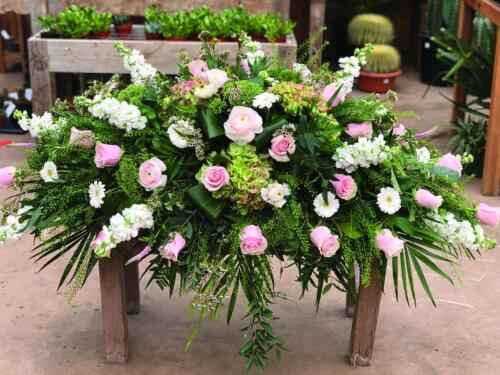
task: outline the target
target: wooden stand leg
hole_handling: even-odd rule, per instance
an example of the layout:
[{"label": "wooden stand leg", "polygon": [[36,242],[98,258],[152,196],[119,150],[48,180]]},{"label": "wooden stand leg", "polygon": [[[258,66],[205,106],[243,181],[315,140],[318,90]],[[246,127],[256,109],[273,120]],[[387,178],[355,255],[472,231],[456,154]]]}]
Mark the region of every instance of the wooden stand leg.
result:
[{"label": "wooden stand leg", "polygon": [[52,76],[49,70],[47,52],[47,40],[31,41],[28,41],[30,69],[31,87],[33,91],[33,97],[32,101],[33,105],[33,112],[36,114],[42,114],[49,109],[53,102],[53,98],[55,91],[53,84]]},{"label": "wooden stand leg", "polygon": [[378,272],[377,266],[372,266],[371,283],[367,286],[360,285],[358,299],[355,309],[355,314],[353,320],[350,345],[349,350],[349,358],[352,366],[366,366],[370,365],[374,344],[382,287]]},{"label": "wooden stand leg", "polygon": [[139,273],[138,264],[139,263],[135,262],[126,266],[125,267],[125,278],[126,300],[127,314],[140,314],[140,294]]},{"label": "wooden stand leg", "polygon": [[346,293],[346,303],[345,312],[346,316],[351,318],[354,316],[355,308],[355,303],[349,294],[350,293]]},{"label": "wooden stand leg", "polygon": [[106,361],[112,363],[123,363],[127,361],[128,355],[128,326],[126,312],[124,258],[121,252],[117,251],[110,259],[104,259],[99,261],[99,265],[101,296],[104,339],[104,349]]}]

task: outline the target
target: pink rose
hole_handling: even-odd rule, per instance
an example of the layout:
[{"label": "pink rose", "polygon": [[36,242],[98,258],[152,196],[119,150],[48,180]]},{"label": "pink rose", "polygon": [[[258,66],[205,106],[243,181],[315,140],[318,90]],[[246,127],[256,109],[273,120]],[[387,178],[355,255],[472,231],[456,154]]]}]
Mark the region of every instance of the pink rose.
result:
[{"label": "pink rose", "polygon": [[210,191],[216,191],[227,185],[230,181],[230,177],[227,171],[224,167],[220,166],[210,166],[203,171],[201,176],[201,180],[206,189]]},{"label": "pink rose", "polygon": [[118,164],[120,160],[122,155],[122,151],[120,147],[116,145],[106,144],[97,141],[95,149],[95,163],[98,168],[102,168],[110,166],[114,166]]},{"label": "pink rose", "polygon": [[140,165],[139,170],[139,181],[141,185],[148,191],[150,191],[166,185],[167,181],[167,176],[162,173],[166,171],[166,167],[163,161],[162,161],[156,157],[153,157]]},{"label": "pink rose", "polygon": [[313,229],[310,234],[310,239],[313,244],[318,248],[321,254],[325,257],[330,257],[334,255],[340,246],[339,239],[337,235],[332,235],[330,229],[325,226],[320,226]]},{"label": "pink rose", "polygon": [[169,234],[170,238],[166,245],[160,247],[159,250],[160,255],[165,258],[173,261],[177,261],[179,252],[184,248],[186,244],[185,240],[181,234],[177,232]]},{"label": "pink rose", "polygon": [[460,176],[462,172],[462,168],[461,159],[459,155],[452,155],[451,153],[447,153],[447,154],[443,156],[437,161],[437,165],[439,166],[448,168],[456,171],[459,175]]},{"label": "pink rose", "polygon": [[76,128],[72,127],[70,136],[69,143],[75,146],[80,147],[85,149],[89,149],[93,147],[95,142],[95,137],[92,131],[86,130],[82,131]]},{"label": "pink rose", "polygon": [[403,250],[405,241],[401,240],[393,235],[391,231],[385,228],[382,232],[377,235],[375,241],[378,248],[383,251],[388,259],[399,255],[399,253]]},{"label": "pink rose", "polygon": [[392,128],[392,134],[395,136],[400,137],[405,135],[406,131],[406,129],[404,125],[403,124],[399,124],[399,125]]},{"label": "pink rose", "polygon": [[[337,91],[337,88],[334,83],[332,83],[324,87],[322,94],[322,97],[325,102],[328,102],[333,96]],[[343,102],[345,98],[341,96],[339,92],[333,101],[331,105],[331,107],[335,107],[342,102]]]},{"label": "pink rose", "polygon": [[266,238],[262,234],[261,229],[257,226],[253,225],[249,225],[244,227],[242,232],[240,235],[240,246],[241,250],[244,255],[259,255],[263,253],[267,247],[268,243]]},{"label": "pink rose", "polygon": [[203,73],[203,77],[207,79],[211,85],[212,85],[218,89],[222,87],[228,80],[228,77],[227,72],[217,69],[210,69]]},{"label": "pink rose", "polygon": [[193,88],[194,88],[196,84],[195,81],[191,80],[187,80],[189,81],[185,81],[182,85],[182,88],[184,92],[188,92],[189,91]]},{"label": "pink rose", "polygon": [[95,250],[96,248],[97,250],[106,239],[107,235],[107,233],[105,230],[101,230],[97,236],[92,242],[90,245],[90,248]]},{"label": "pink rose", "polygon": [[187,64],[187,66],[191,75],[196,77],[201,76],[202,76],[204,72],[208,70],[208,66],[206,62],[202,60],[194,60]]},{"label": "pink rose", "polygon": [[15,181],[15,176],[16,168],[12,166],[8,166],[0,169],[0,186],[5,187],[9,187],[13,185]]},{"label": "pink rose", "polygon": [[371,138],[373,131],[371,122],[365,122],[361,123],[349,123],[346,132],[348,135],[354,138],[364,137],[367,138]]},{"label": "pink rose", "polygon": [[415,197],[415,199],[418,205],[428,208],[435,209],[439,208],[442,204],[443,200],[441,196],[437,196],[433,194],[428,190],[424,189],[420,189],[416,192]]},{"label": "pink rose", "polygon": [[228,119],[224,124],[225,133],[228,138],[240,145],[244,145],[254,140],[256,133],[261,133],[263,129],[262,125],[263,121],[261,117],[257,112],[250,108],[241,106],[234,106],[231,111]]},{"label": "pink rose", "polygon": [[330,181],[334,188],[338,197],[345,200],[350,200],[356,195],[357,191],[357,185],[355,181],[351,176],[347,175],[339,174],[335,174],[334,176],[337,180],[330,180]]},{"label": "pink rose", "polygon": [[281,162],[287,162],[290,160],[288,154],[293,154],[296,148],[295,141],[294,137],[290,135],[280,135],[272,139],[271,143],[271,147],[268,151],[270,156],[275,160]]},{"label": "pink rose", "polygon": [[500,221],[500,207],[490,206],[484,203],[479,203],[477,213],[477,217],[482,224],[495,227],[499,225]]}]

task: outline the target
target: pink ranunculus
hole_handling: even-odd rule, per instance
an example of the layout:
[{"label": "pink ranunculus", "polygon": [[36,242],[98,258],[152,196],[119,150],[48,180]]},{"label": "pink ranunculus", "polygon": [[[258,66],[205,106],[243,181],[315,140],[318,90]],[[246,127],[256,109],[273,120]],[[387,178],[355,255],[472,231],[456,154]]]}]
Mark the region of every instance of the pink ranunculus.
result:
[{"label": "pink ranunculus", "polygon": [[268,245],[267,240],[263,235],[260,228],[254,225],[249,225],[244,227],[242,232],[240,235],[240,248],[243,254],[248,255],[259,255],[264,252]]},{"label": "pink ranunculus", "polygon": [[189,71],[191,75],[197,77],[202,76],[204,72],[208,71],[208,66],[206,62],[202,60],[194,60],[187,64]]},{"label": "pink ranunculus", "polygon": [[139,170],[139,181],[141,185],[148,191],[154,190],[161,187],[165,186],[167,182],[167,176],[162,173],[166,171],[166,166],[163,161],[156,157],[153,157],[140,165]]},{"label": "pink ranunculus", "polygon": [[95,142],[95,137],[92,131],[88,130],[80,130],[76,128],[72,127],[70,136],[69,143],[75,146],[80,147],[86,149],[90,149],[94,146]]},{"label": "pink ranunculus", "polygon": [[403,250],[405,241],[401,240],[393,235],[389,229],[385,229],[377,235],[375,241],[378,248],[385,253],[386,257],[389,259],[393,257],[398,256],[401,251]]},{"label": "pink ranunculus", "polygon": [[347,175],[339,174],[335,174],[334,176],[337,180],[330,180],[330,181],[334,188],[338,197],[345,200],[350,200],[356,195],[357,191],[357,185],[355,181],[351,176]]},{"label": "pink ranunculus", "polygon": [[0,169],[0,186],[5,187],[9,187],[13,185],[15,181],[15,176],[16,168],[12,166],[8,166]]},{"label": "pink ranunculus", "polygon": [[321,254],[325,257],[330,257],[334,255],[339,248],[340,244],[339,239],[337,235],[332,235],[330,229],[325,226],[320,226],[313,229],[310,234],[310,239],[313,244],[318,248]]},{"label": "pink ranunculus", "polygon": [[477,217],[482,224],[495,227],[499,225],[500,221],[500,207],[490,206],[484,203],[479,203],[477,213]]},{"label": "pink ranunculus", "polygon": [[295,141],[294,137],[290,135],[279,135],[272,139],[271,143],[271,147],[268,151],[270,156],[275,160],[281,162],[288,162],[290,159],[288,155],[290,154],[294,154],[296,148]]},{"label": "pink ranunculus", "polygon": [[118,164],[120,160],[122,155],[122,151],[120,147],[116,145],[106,144],[97,141],[95,149],[95,163],[98,168],[103,168],[111,166],[114,166]]},{"label": "pink ranunculus", "polygon": [[354,138],[364,137],[367,138],[371,138],[373,131],[371,122],[365,122],[361,123],[349,123],[346,132],[348,135]]},{"label": "pink ranunculus", "polygon": [[[337,88],[338,89],[334,83],[330,83],[329,85],[325,86],[322,93],[322,97],[325,102],[328,102],[333,96],[337,92]],[[331,105],[331,107],[335,107],[345,100],[345,98],[341,96],[339,92],[333,101]]]},{"label": "pink ranunculus", "polygon": [[440,196],[435,195],[428,190],[426,189],[418,189],[418,190],[415,195],[415,199],[418,205],[428,208],[435,209],[439,208],[442,205],[443,201],[442,197]]},{"label": "pink ranunculus", "polygon": [[105,241],[107,236],[107,232],[105,230],[101,230],[97,236],[92,242],[90,245],[90,248],[94,250],[99,248],[101,244]]},{"label": "pink ranunculus", "polygon": [[207,190],[212,191],[216,191],[220,189],[228,184],[230,180],[230,175],[224,167],[220,166],[210,166],[205,169],[202,173],[201,178],[203,184]]},{"label": "pink ranunculus", "polygon": [[405,135],[406,131],[406,129],[404,125],[402,124],[400,124],[392,128],[392,134],[395,136],[400,137]]},{"label": "pink ranunculus", "polygon": [[182,83],[182,88],[184,92],[188,92],[189,91],[193,88],[194,88],[196,84],[195,81],[191,80],[189,80]]},{"label": "pink ranunculus", "polygon": [[244,145],[249,143],[254,140],[255,134],[260,133],[264,130],[262,126],[263,121],[261,117],[257,112],[250,108],[241,106],[234,106],[231,111],[228,120],[224,123],[225,135],[234,142],[240,145]]},{"label": "pink ranunculus", "polygon": [[439,159],[438,158],[437,165],[439,166],[448,168],[456,171],[459,175],[460,176],[462,172],[462,168],[461,159],[459,155],[452,155],[451,153],[447,153]]},{"label": "pink ranunculus", "polygon": [[186,246],[186,241],[180,233],[176,232],[174,233],[170,233],[169,237],[170,237],[169,241],[165,245],[160,247],[159,250],[160,255],[165,258],[173,261],[177,261],[179,252]]},{"label": "pink ranunculus", "polygon": [[203,77],[207,79],[209,83],[218,89],[222,87],[228,80],[228,77],[227,72],[217,69],[210,69],[203,73]]}]

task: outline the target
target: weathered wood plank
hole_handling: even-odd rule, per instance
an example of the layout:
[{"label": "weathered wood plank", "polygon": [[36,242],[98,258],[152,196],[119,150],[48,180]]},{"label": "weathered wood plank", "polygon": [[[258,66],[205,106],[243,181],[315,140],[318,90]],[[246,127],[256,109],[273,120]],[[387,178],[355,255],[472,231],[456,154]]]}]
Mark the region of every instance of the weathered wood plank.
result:
[{"label": "weathered wood plank", "polygon": [[373,350],[380,303],[382,290],[382,285],[378,273],[378,266],[372,265],[371,281],[368,286],[361,285],[359,289],[358,299],[355,310],[352,326],[351,337],[349,351],[349,359],[352,366],[366,366],[370,365]]},{"label": "weathered wood plank", "polygon": [[102,311],[104,342],[104,350],[106,361],[112,363],[123,363],[127,361],[128,355],[128,326],[126,312],[125,281],[123,252],[117,250],[110,259],[99,260],[99,267]]},{"label": "weathered wood plank", "polygon": [[14,12],[20,14],[29,14],[31,10],[31,4],[30,0],[1,0],[0,3],[0,13]]},{"label": "weathered wood plank", "polygon": [[500,191],[500,104],[500,29],[497,29],[497,36],[495,57],[492,88],[490,110],[488,126],[487,130],[486,149],[484,164],[482,193],[485,195],[498,195]]},{"label": "weathered wood plank", "polygon": [[41,114],[49,108],[53,101],[54,85],[49,67],[47,51],[47,44],[46,40],[34,40],[30,38],[28,41],[29,56],[31,83],[31,87],[34,93],[36,93],[33,97],[33,109],[34,113]]},{"label": "weathered wood plank", "polygon": [[[310,0],[310,17],[309,36],[311,37],[315,34],[324,26],[325,18],[325,6],[326,8],[325,0]],[[321,34],[316,43],[315,50],[318,51],[320,50],[323,43],[323,35]],[[315,66],[312,68],[318,68],[321,64],[321,54],[315,62]]]},{"label": "weathered wood plank", "polygon": [[[138,264],[139,263],[135,262],[128,265],[126,265],[124,270],[125,274],[126,304],[127,312],[129,314],[140,314],[140,278]],[[131,258],[139,253],[143,249],[145,245],[139,241],[133,240],[124,245],[123,247],[125,263]]]}]

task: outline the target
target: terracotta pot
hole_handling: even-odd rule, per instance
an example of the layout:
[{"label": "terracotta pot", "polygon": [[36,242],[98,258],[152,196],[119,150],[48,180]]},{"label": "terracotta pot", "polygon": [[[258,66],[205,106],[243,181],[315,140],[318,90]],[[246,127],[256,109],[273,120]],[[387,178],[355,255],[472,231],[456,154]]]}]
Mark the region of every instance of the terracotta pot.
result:
[{"label": "terracotta pot", "polygon": [[373,73],[362,71],[360,73],[357,84],[358,88],[363,91],[368,92],[384,93],[388,91],[394,89],[396,78],[402,73],[401,69],[393,72],[387,73]]},{"label": "terracotta pot", "polygon": [[147,33],[146,31],[145,35],[147,40],[162,40],[163,38],[164,37],[160,34],[154,33]]},{"label": "terracotta pot", "polygon": [[132,24],[130,21],[129,23],[120,25],[115,25],[115,31],[120,35],[130,35],[132,32]]},{"label": "terracotta pot", "polygon": [[267,42],[267,40],[264,36],[258,35],[252,35],[251,37],[253,41],[263,42]]},{"label": "terracotta pot", "polygon": [[210,42],[214,41],[216,39],[220,42],[227,42],[228,40],[228,38],[222,37],[209,37],[207,40]]},{"label": "terracotta pot", "polygon": [[107,32],[100,32],[92,34],[91,37],[93,39],[97,39],[102,40],[109,39],[110,35],[110,31],[105,31]]},{"label": "terracotta pot", "polygon": [[282,37],[276,38],[274,42],[277,43],[285,43],[286,41],[286,36],[284,36]]},{"label": "terracotta pot", "polygon": [[177,42],[185,41],[188,39],[184,37],[169,37],[165,39],[168,41],[170,41]]}]

